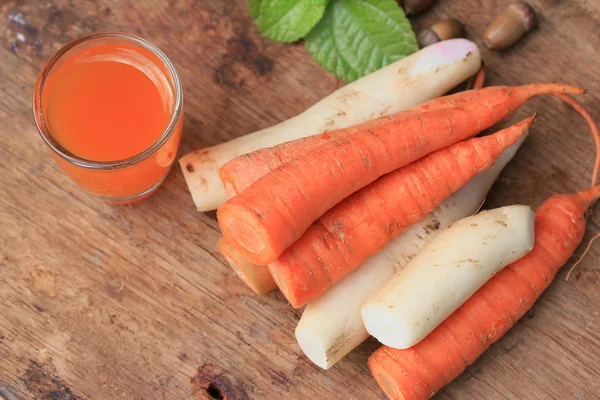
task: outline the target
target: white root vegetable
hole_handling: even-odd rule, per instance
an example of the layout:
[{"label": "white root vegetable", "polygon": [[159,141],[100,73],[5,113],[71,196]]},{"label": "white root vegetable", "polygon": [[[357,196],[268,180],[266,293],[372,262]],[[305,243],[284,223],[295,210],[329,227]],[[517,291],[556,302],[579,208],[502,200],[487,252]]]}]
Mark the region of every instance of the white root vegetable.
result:
[{"label": "white root vegetable", "polygon": [[225,237],[221,237],[218,243],[219,250],[227,262],[245,284],[257,294],[262,295],[271,291],[277,287],[275,282],[266,266],[253,264],[242,256],[229,242]]},{"label": "white root vegetable", "polygon": [[216,209],[229,197],[220,179],[219,170],[225,163],[238,156],[266,147],[336,129],[351,126],[384,115],[403,110],[440,96],[471,76],[478,70],[481,64],[480,51],[474,43],[464,39],[454,39],[432,45],[339,89],[297,116],[276,125],[209,148],[197,150],[182,157],[179,162],[195,205],[200,212]]},{"label": "white root vegetable", "polygon": [[360,312],[361,306],[380,288],[397,273],[432,239],[443,229],[455,222],[476,212],[481,205],[490,188],[502,170],[513,157],[523,142],[524,138],[502,153],[495,165],[475,177],[456,193],[447,199],[418,223],[411,226],[399,236],[391,240],[383,250],[366,260],[361,266],[337,283],[317,299],[309,303],[305,309],[295,331],[296,338],[302,350],[311,361],[320,367],[326,369],[330,368],[361,343],[368,338],[369,334],[364,326]]},{"label": "white root vegetable", "polygon": [[414,257],[404,270],[383,286],[360,310],[367,331],[383,344],[393,348],[406,349],[418,343],[460,306],[499,270],[527,254],[534,246],[534,211],[528,206],[516,205],[489,210],[461,220],[441,232]]}]

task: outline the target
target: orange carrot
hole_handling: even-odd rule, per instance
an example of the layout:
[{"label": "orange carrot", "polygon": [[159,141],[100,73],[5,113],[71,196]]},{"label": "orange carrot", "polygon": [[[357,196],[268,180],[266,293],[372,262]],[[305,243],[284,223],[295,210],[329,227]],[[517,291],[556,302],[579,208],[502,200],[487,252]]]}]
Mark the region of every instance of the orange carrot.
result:
[{"label": "orange carrot", "polygon": [[535,119],[535,114],[519,123],[489,136],[467,140],[433,153],[405,167],[388,174],[350,196],[323,215],[293,244],[274,262],[269,265],[269,269],[278,286],[293,307],[298,308],[317,297],[343,277],[359,266],[361,262],[385,246],[390,239],[398,235],[408,226],[420,220],[477,174],[493,165],[498,156],[526,132]]},{"label": "orange carrot", "polygon": [[374,377],[390,399],[427,400],[442,387],[458,376],[462,372],[521,318],[553,280],[559,269],[571,256],[581,241],[585,232],[585,211],[600,195],[600,186],[596,186],[600,164],[600,138],[597,127],[587,112],[577,101],[566,95],[557,95],[582,115],[588,123],[596,144],[597,153],[591,189],[574,195],[557,195],[547,200],[536,213],[536,242],[534,248],[528,255],[503,269],[491,279],[453,314],[421,342],[409,349],[398,350],[383,346],[370,357],[369,365]]},{"label": "orange carrot", "polygon": [[220,168],[221,179],[229,195],[233,197],[248,187],[258,179],[296,157],[326,143],[352,134],[364,129],[372,128],[390,122],[399,121],[422,112],[449,108],[461,106],[474,100],[483,93],[477,90],[469,90],[434,99],[410,109],[401,111],[343,129],[339,129],[295,140],[271,147],[261,149],[238,157],[228,162]]},{"label": "orange carrot", "polygon": [[536,213],[535,228],[536,241],[533,250],[526,256],[501,270],[493,277],[458,309],[423,340],[410,349],[398,350],[383,346],[369,357],[369,367],[375,379],[390,399],[417,400],[428,399],[462,372],[521,318],[553,280],[560,267],[566,263],[582,240],[586,228],[585,211],[600,195],[600,185],[575,195],[556,195],[547,200]]},{"label": "orange carrot", "polygon": [[483,65],[479,70],[475,76],[474,80],[473,89],[480,89],[484,87],[485,79],[485,71]]},{"label": "orange carrot", "polygon": [[484,87],[485,79],[485,67],[482,61],[482,64],[480,68],[475,75],[472,76],[466,83],[466,89],[467,91],[480,89]]},{"label": "orange carrot", "polygon": [[311,150],[265,175],[237,196],[227,201],[218,211],[219,225],[234,247],[253,263],[266,264],[273,262],[288,247],[323,213],[352,193],[387,173],[402,167],[430,153],[477,134],[512,113],[529,98],[536,95],[554,93],[582,93],[583,89],[573,86],[557,84],[536,84],[517,87],[493,87],[482,89],[486,94],[461,107],[423,112],[400,121],[387,123],[331,141]]},{"label": "orange carrot", "polygon": [[267,267],[250,263],[230,245],[226,238],[222,237],[219,242],[218,245],[219,250],[229,264],[243,282],[256,293],[260,295],[265,294],[269,292],[277,287]]},{"label": "orange carrot", "polygon": [[[461,106],[476,99],[483,92],[479,90],[469,90],[437,98],[407,110],[402,111],[344,129],[340,129],[280,144],[276,146],[260,149],[256,151],[242,155],[226,163],[220,170],[221,179],[231,198],[241,192],[264,175],[296,157],[325,143],[356,132],[362,129],[375,126],[392,121],[398,121],[421,112],[439,109],[444,109]],[[591,118],[587,112],[572,97],[558,93],[557,97],[570,104],[580,112],[590,122]],[[483,87],[485,76],[483,66],[474,77],[473,89],[479,89]]]}]

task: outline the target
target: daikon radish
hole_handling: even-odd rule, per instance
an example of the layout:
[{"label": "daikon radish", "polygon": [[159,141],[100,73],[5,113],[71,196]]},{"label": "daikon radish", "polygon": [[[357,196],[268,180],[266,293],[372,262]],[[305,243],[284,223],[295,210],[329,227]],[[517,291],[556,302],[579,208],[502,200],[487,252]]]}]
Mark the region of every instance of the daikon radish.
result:
[{"label": "daikon radish", "polygon": [[246,259],[234,248],[230,244],[225,237],[221,237],[218,243],[219,250],[231,267],[245,284],[256,293],[260,295],[265,294],[269,292],[277,287],[275,282],[266,266],[253,264]]},{"label": "daikon radish", "polygon": [[383,344],[396,349],[406,349],[419,342],[462,304],[499,270],[522,257],[532,249],[534,244],[534,211],[528,206],[516,205],[489,210],[461,220],[441,232],[414,257],[404,270],[395,276],[370,298],[361,310],[362,319],[368,332]]},{"label": "daikon radish", "polygon": [[481,64],[481,57],[476,44],[464,39],[454,39],[434,44],[339,89],[297,116],[276,125],[209,148],[197,150],[182,157],[179,162],[194,202],[199,211],[206,211],[216,209],[229,197],[220,179],[219,170],[226,162],[238,156],[266,147],[331,130],[348,127],[377,117],[409,108],[442,95],[477,72]]},{"label": "daikon radish", "polygon": [[369,334],[363,324],[360,312],[361,306],[380,288],[399,271],[432,239],[443,229],[461,219],[477,212],[490,188],[504,167],[513,157],[524,140],[524,137],[500,156],[494,166],[475,177],[456,193],[447,199],[437,208],[418,223],[411,226],[403,233],[394,239],[381,251],[368,259],[357,269],[337,283],[317,299],[309,303],[305,309],[295,331],[296,338],[302,350],[309,359],[321,368],[328,369],[368,338]]}]

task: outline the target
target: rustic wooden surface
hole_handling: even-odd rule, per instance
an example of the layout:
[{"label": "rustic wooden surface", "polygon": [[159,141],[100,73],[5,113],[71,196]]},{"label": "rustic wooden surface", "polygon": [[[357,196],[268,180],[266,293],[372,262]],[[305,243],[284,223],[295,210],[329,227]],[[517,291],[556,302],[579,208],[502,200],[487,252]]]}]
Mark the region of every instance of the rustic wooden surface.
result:
[{"label": "rustic wooden surface", "polygon": [[[304,358],[292,335],[300,313],[291,309],[279,293],[257,298],[231,272],[215,249],[219,234],[214,215],[195,212],[180,171],[175,167],[163,187],[152,197],[136,206],[110,206],[85,195],[54,165],[33,124],[30,102],[34,80],[45,60],[64,43],[90,31],[117,30],[136,33],[156,43],[170,56],[182,75],[185,90],[186,114],[181,154],[230,139],[292,117],[342,84],[314,63],[301,45],[282,45],[260,38],[251,22],[243,0],[0,0],[0,399],[206,399],[383,399],[365,364],[377,343],[371,339],[331,370],[323,372]],[[566,283],[564,269],[528,315],[460,377],[441,391],[437,399],[600,399],[600,247],[598,243]],[[595,0],[533,0],[540,17],[540,28],[512,49],[501,53],[483,51],[490,84],[515,84],[539,81],[560,81],[587,86],[589,92],[582,101],[600,123],[598,67],[600,63],[600,3]],[[570,109],[551,98],[532,100],[525,109],[542,113],[528,141],[494,187],[488,205],[523,203],[536,206],[556,191],[571,191],[587,186],[594,154],[586,126]],[[440,0],[430,12],[413,20],[418,28],[442,16],[455,16],[466,22],[470,36],[479,42],[486,23],[508,2],[487,0]],[[591,218],[587,237],[600,229],[598,213]]]}]

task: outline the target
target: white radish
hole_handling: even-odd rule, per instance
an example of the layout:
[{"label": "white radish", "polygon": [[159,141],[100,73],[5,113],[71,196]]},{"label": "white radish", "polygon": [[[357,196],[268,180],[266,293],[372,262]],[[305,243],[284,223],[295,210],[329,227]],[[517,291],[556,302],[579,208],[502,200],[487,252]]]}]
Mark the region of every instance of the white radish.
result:
[{"label": "white radish", "polygon": [[325,370],[331,367],[361,343],[368,338],[369,334],[364,326],[360,313],[361,306],[380,288],[399,271],[432,239],[443,229],[455,222],[476,212],[481,205],[490,188],[502,170],[513,157],[523,142],[523,138],[500,156],[494,166],[476,176],[457,192],[446,200],[418,223],[411,226],[400,235],[390,241],[387,246],[375,255],[364,261],[362,265],[341,280],[318,298],[307,305],[295,331],[296,338],[302,350],[311,361]]},{"label": "white radish", "polygon": [[179,162],[195,205],[200,212],[216,209],[229,198],[219,176],[219,170],[225,163],[238,156],[266,147],[335,129],[348,127],[377,117],[406,109],[440,96],[471,76],[481,67],[481,56],[476,44],[465,39],[454,39],[434,44],[339,89],[297,116],[273,126],[209,148],[197,150],[182,157]]},{"label": "white radish", "polygon": [[441,232],[414,257],[404,270],[383,286],[360,310],[367,331],[383,344],[396,349],[406,349],[418,343],[460,306],[499,270],[522,257],[532,249],[534,244],[534,211],[528,206],[516,205],[489,210],[461,220]]},{"label": "white radish", "polygon": [[225,237],[221,237],[218,243],[219,250],[227,262],[246,285],[256,293],[260,295],[265,294],[276,288],[277,286],[268,269],[267,266],[253,264],[242,256],[229,242]]}]

